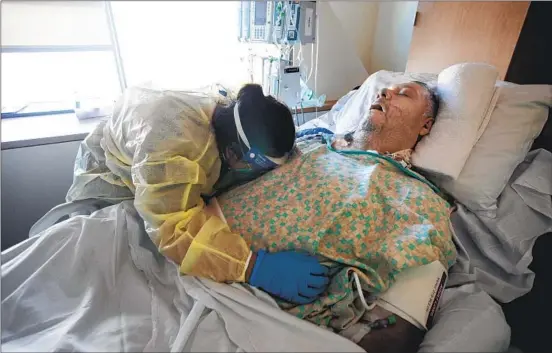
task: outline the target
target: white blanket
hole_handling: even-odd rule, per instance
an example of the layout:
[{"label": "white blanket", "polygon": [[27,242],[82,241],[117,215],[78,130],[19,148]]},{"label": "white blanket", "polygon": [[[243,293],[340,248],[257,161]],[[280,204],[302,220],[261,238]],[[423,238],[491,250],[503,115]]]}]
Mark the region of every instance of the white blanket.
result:
[{"label": "white blanket", "polygon": [[[2,253],[1,334],[2,351],[127,351],[204,351],[219,352],[302,351],[363,352],[349,340],[281,311],[269,296],[248,286],[219,284],[178,274],[177,266],[167,261],[157,253],[131,204],[127,202],[98,211],[89,216],[78,216],[49,228],[24,242]],[[471,285],[446,289],[433,327],[426,336],[420,350],[426,352],[461,351],[503,351],[508,347],[510,332],[500,308],[487,294]]]},{"label": "white blanket", "polygon": [[451,220],[457,236],[458,261],[450,270],[449,284],[461,284],[476,282],[482,289],[501,302],[509,302],[531,291],[535,274],[529,268],[532,258],[532,249],[538,237],[552,230],[552,153],[542,149],[530,152],[514,172],[498,201],[497,218],[489,218],[472,213],[464,206],[458,203],[458,210],[452,214]]},{"label": "white blanket", "polygon": [[244,286],[220,284],[187,276],[179,276],[177,267],[158,256],[143,229],[142,224],[130,203],[122,203],[96,212],[90,217],[79,216],[58,224],[2,254],[2,327],[1,338],[3,351],[215,351],[219,352],[242,351],[332,351],[362,352],[362,349],[348,340],[281,311],[272,299],[263,293]]}]

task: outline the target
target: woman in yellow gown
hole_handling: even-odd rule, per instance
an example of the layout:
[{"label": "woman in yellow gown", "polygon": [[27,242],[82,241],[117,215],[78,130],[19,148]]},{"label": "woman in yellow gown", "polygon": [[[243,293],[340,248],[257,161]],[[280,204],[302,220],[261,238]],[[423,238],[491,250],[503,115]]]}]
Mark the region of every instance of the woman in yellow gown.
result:
[{"label": "woman in yellow gown", "polygon": [[147,232],[163,254],[179,265],[182,273],[208,278],[221,282],[246,282],[291,302],[306,303],[315,300],[324,290],[328,283],[327,270],[308,254],[289,251],[270,253],[263,250],[253,253],[240,234],[233,233],[219,217],[206,215],[203,197],[224,190],[238,183],[250,180],[286,162],[294,146],[295,130],[290,110],[271,96],[265,96],[259,85],[246,85],[239,92],[236,101],[219,96],[196,92],[162,91],[146,88],[129,88],[116,104],[111,118],[97,127],[82,143],[76,160],[73,183],[67,195],[67,201],[93,198],[113,202],[131,199],[145,223]]}]

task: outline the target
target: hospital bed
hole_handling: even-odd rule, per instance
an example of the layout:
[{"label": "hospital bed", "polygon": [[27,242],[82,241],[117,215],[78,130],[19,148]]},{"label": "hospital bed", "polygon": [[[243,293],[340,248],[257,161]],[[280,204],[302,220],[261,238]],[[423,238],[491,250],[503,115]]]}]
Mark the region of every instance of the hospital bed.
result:
[{"label": "hospital bed", "polygon": [[[363,351],[359,346],[341,336],[296,318],[280,310],[273,299],[263,292],[247,286],[218,284],[207,280],[178,275],[178,267],[161,257],[143,229],[143,224],[130,201],[108,207],[90,200],[58,206],[42,218],[31,230],[29,239],[2,253],[2,351],[68,350],[87,351],[312,351]],[[498,251],[488,252],[486,247],[498,236],[520,236],[516,234],[493,232],[493,227],[507,217],[499,211],[504,209],[511,221],[524,222],[515,215],[540,217],[542,228],[526,226],[523,236],[533,241],[541,234],[537,234],[552,221],[545,201],[538,216],[530,205],[534,195],[551,198],[530,187],[536,180],[548,177],[552,163],[550,135],[552,127],[548,118],[548,124],[534,144],[535,149],[517,168],[502,194],[497,218],[483,220],[461,204],[453,215],[455,239],[459,246],[459,262],[453,267],[433,326],[426,335],[420,348],[421,352],[466,351],[506,351],[510,343],[510,328],[497,301],[508,302],[530,291],[534,277],[527,267],[532,247],[518,244],[524,261],[511,257]],[[336,131],[336,109],[300,128],[324,126]],[[72,216],[67,220],[56,223],[66,215]],[[468,244],[475,237],[480,241]]]},{"label": "hospital bed", "polygon": [[[509,196],[514,188],[518,190],[518,196],[522,194],[513,179],[520,174],[515,170],[512,178],[500,196],[501,208],[508,211],[504,212],[492,221],[483,216],[476,215],[462,205],[452,216],[457,236],[470,243],[470,252],[474,257],[469,266],[473,276],[467,276],[459,282],[473,280],[501,304],[512,332],[512,343],[532,351],[549,351],[552,346],[546,335],[550,330],[550,325],[533,325],[536,312],[550,312],[552,307],[548,299],[552,290],[548,275],[549,263],[547,259],[552,243],[549,206],[552,202],[551,190],[552,182],[552,161],[548,157],[540,166],[538,179],[546,181],[541,201],[548,206],[547,210],[541,209],[539,216],[548,217],[542,228],[532,227],[535,223],[533,218],[525,216],[524,208],[529,206],[519,198],[516,202]],[[526,161],[538,154],[546,155],[552,152],[552,111],[549,112],[543,128],[538,130],[538,135],[532,144],[518,147],[529,152],[526,157]],[[303,130],[321,127],[339,131],[338,119],[342,118],[339,111],[356,92],[357,87],[341,99],[328,114],[308,122],[302,126]],[[504,257],[496,255],[495,251],[500,241],[514,243],[520,253],[506,261],[507,246],[500,250],[504,252]],[[522,225],[506,231],[493,232],[501,222],[503,225],[518,223]],[[426,81],[436,80],[430,75],[412,75],[411,79]],[[517,180],[529,186],[539,184],[536,180]],[[515,146],[516,141],[491,141],[495,144],[510,143]],[[472,239],[485,239],[476,241],[479,248],[474,252]],[[493,168],[492,158],[487,165],[481,168]],[[512,267],[503,266],[507,261],[512,261]],[[460,264],[466,259],[460,254]],[[526,195],[521,198],[531,203]],[[517,112],[522,115],[528,112]],[[484,250],[485,246],[493,247]],[[507,109],[501,108],[505,114]],[[485,142],[489,145],[489,138]],[[529,187],[527,191],[534,191]],[[499,238],[498,242],[492,238]]]}]

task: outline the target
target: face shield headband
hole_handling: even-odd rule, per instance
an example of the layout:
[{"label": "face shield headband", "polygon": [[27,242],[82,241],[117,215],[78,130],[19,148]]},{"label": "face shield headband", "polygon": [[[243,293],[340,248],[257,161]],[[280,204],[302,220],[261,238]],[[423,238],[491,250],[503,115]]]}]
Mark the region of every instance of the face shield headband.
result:
[{"label": "face shield headband", "polygon": [[238,103],[236,103],[234,107],[234,120],[236,128],[238,135],[238,139],[249,149],[243,155],[242,160],[246,162],[251,165],[253,170],[270,170],[282,165],[287,161],[288,157],[288,153],[283,157],[277,158],[264,155],[259,149],[254,146],[250,144],[244,131],[242,126],[240,117],[239,112]]}]

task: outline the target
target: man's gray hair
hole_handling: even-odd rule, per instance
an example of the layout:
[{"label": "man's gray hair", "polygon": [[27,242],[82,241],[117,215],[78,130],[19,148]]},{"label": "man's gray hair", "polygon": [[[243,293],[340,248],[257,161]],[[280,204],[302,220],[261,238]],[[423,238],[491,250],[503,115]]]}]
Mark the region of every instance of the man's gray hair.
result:
[{"label": "man's gray hair", "polygon": [[419,81],[413,81],[413,83],[415,83],[419,85],[425,89],[428,95],[429,101],[429,106],[427,112],[426,110],[425,116],[429,116],[433,118],[434,119],[436,119],[439,108],[440,102],[438,94],[436,90],[436,88],[431,86],[426,83]]}]

